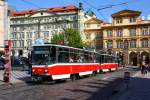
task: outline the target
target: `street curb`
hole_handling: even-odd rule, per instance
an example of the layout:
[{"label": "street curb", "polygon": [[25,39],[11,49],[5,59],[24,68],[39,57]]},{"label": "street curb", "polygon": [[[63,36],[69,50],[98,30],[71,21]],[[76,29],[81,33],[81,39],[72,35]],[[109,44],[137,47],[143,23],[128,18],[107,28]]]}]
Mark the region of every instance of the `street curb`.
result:
[{"label": "street curb", "polygon": [[[128,93],[128,89],[130,88],[130,84],[129,83],[129,88],[127,88],[125,83],[123,81],[121,84],[114,89],[114,91],[118,91],[117,92],[114,96],[113,94],[112,97],[108,100],[118,100],[123,94]],[[140,71],[138,71],[132,75],[130,76],[132,77],[136,77],[139,72],[140,74]]]}]

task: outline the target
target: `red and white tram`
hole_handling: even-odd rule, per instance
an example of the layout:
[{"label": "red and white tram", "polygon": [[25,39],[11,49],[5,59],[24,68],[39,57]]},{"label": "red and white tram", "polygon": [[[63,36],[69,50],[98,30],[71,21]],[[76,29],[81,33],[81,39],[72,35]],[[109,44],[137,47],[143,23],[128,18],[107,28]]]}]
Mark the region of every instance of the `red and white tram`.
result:
[{"label": "red and white tram", "polygon": [[45,44],[41,45],[37,45],[33,46],[32,59],[32,79],[37,81],[38,80],[42,80],[43,77],[47,77],[53,80],[69,78],[74,79],[79,77],[83,75],[86,75],[95,74],[100,71],[103,71],[116,70],[118,66],[117,60],[115,56],[111,56],[104,54],[100,54],[96,52],[82,49],[75,48],[67,46],[56,45],[52,44]]}]

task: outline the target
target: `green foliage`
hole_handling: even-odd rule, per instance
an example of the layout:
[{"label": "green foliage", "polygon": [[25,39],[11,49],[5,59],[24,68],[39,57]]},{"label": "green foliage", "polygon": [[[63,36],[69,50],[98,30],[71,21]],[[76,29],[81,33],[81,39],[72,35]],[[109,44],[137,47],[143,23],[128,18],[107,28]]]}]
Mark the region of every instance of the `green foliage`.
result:
[{"label": "green foliage", "polygon": [[68,45],[74,47],[79,48],[83,48],[83,45],[81,37],[79,31],[76,29],[66,29],[65,34],[68,41],[69,42]]},{"label": "green foliage", "polygon": [[51,42],[55,44],[63,44],[64,40],[64,34],[54,34],[52,39]]},{"label": "green foliage", "polygon": [[64,42],[64,35],[67,41],[67,44],[65,44],[72,47],[81,48],[86,47],[86,44],[83,43],[79,32],[77,29],[73,29],[69,28],[65,30],[64,33],[57,34],[53,35],[52,42],[53,43],[58,44],[62,43],[63,40]]}]

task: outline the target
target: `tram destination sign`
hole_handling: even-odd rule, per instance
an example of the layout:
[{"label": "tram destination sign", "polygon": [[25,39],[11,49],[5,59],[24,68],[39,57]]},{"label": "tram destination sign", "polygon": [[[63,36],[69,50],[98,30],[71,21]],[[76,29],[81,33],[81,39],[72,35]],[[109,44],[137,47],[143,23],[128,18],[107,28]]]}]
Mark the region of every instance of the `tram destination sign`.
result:
[{"label": "tram destination sign", "polygon": [[34,47],[34,53],[37,54],[42,54],[49,53],[49,47],[41,46],[38,46]]}]

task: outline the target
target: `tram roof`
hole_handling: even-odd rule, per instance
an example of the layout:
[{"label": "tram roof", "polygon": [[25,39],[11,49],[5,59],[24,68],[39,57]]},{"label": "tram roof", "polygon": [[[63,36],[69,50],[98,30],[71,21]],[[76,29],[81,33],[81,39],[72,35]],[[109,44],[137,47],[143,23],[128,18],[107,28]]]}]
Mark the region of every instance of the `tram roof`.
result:
[{"label": "tram roof", "polygon": [[78,50],[82,50],[95,53],[99,53],[98,52],[92,51],[90,50],[77,48],[68,46],[63,45],[51,44],[43,44],[39,45],[33,45],[33,47],[38,46],[54,46],[58,47],[69,48]]}]

